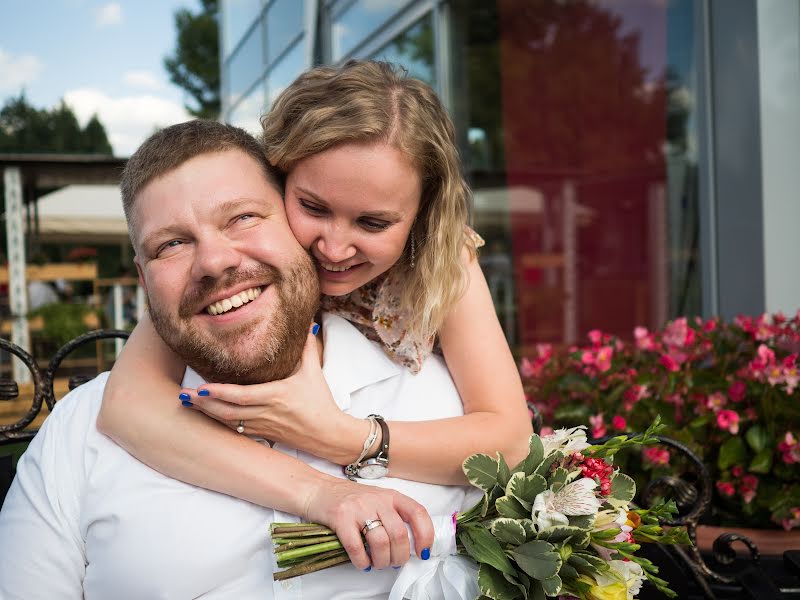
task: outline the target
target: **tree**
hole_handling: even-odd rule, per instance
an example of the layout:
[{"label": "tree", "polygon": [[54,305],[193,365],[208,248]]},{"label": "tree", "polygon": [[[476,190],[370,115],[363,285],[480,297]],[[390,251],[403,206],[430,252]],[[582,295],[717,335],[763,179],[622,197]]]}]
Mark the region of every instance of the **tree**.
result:
[{"label": "tree", "polygon": [[219,40],[217,17],[218,13],[218,0],[202,0],[202,9],[197,15],[186,9],[179,10],[174,14],[177,37],[176,47],[173,55],[165,57],[164,64],[172,82],[187,91],[196,104],[195,108],[186,104],[186,108],[194,117],[216,119],[221,110],[220,93]]},{"label": "tree", "polygon": [[71,108],[63,101],[52,110],[38,109],[29,104],[23,92],[17,97],[9,98],[0,110],[0,152],[13,153],[75,153],[112,154],[112,149],[109,143],[105,129],[95,114],[83,130]]}]

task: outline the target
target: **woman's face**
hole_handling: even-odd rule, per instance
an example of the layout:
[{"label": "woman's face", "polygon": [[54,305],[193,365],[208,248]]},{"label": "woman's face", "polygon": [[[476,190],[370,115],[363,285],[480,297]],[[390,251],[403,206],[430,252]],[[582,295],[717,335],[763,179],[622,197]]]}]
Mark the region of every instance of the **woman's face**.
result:
[{"label": "woman's face", "polygon": [[402,256],[410,230],[419,209],[421,192],[421,181],[417,171],[399,150],[380,142],[372,144],[344,144],[301,160],[287,176],[285,202],[289,225],[300,243],[313,256],[319,277],[321,293],[336,296],[349,293],[391,268]]}]

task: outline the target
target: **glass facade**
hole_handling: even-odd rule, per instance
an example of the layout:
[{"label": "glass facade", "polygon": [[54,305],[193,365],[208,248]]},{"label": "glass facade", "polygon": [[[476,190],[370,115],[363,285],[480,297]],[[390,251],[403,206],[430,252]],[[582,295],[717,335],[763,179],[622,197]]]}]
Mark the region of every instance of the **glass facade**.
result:
[{"label": "glass facade", "polygon": [[[725,111],[708,83],[730,62],[728,55],[711,47],[710,39],[736,38],[730,23],[755,30],[754,19],[733,20],[734,4],[687,0],[335,0],[304,3],[319,10],[319,31],[304,31],[300,2],[273,0],[260,11],[245,2],[226,4],[262,23],[263,62],[253,68],[248,44],[255,29],[236,24],[242,34],[222,66],[231,92],[224,108],[227,119],[244,121],[256,114],[248,99],[261,96],[267,105],[305,66],[309,56],[336,65],[351,57],[371,57],[403,64],[412,75],[430,83],[446,103],[456,126],[465,171],[474,193],[473,226],[488,242],[479,257],[507,338],[516,354],[529,354],[538,342],[569,344],[583,340],[590,329],[600,329],[629,338],[637,325],[656,328],[672,317],[715,313],[726,276],[719,268],[718,232],[738,209],[733,199],[715,197],[715,146],[737,124],[720,120]],[[781,33],[784,48],[797,48],[800,38],[795,8],[769,0],[759,8],[760,27]],[[762,67],[762,80],[742,82],[780,97],[776,59],[771,70]],[[796,148],[796,138],[775,124],[765,149]],[[782,124],[800,122],[797,102],[780,106]],[[783,51],[781,73],[799,69],[800,57]],[[778,51],[762,40],[754,52],[764,60]],[[756,195],[740,200],[760,215],[762,199]],[[223,15],[226,31],[239,21]],[[737,252],[750,253],[746,238]],[[752,161],[760,165],[757,148]]]}]

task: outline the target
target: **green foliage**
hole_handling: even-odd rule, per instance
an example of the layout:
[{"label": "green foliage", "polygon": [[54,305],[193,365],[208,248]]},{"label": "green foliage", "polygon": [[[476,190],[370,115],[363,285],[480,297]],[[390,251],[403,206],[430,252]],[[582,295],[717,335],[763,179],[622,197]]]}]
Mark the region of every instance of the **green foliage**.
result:
[{"label": "green foliage", "polygon": [[105,129],[95,114],[84,128],[81,128],[75,115],[71,108],[63,102],[52,109],[38,109],[29,104],[26,96],[22,93],[17,97],[8,98],[0,112],[0,153],[47,153],[112,154],[112,149],[109,143]]},{"label": "green foliage", "polygon": [[202,0],[202,11],[196,14],[187,9],[178,10],[174,15],[177,34],[176,46],[173,54],[164,58],[164,66],[168,73],[172,82],[186,91],[194,101],[195,106],[186,106],[187,110],[197,118],[216,119],[221,111],[220,92],[218,13],[218,0]]},{"label": "green foliage", "polygon": [[45,340],[59,347],[89,330],[85,322],[87,316],[97,312],[93,308],[80,304],[58,302],[45,305],[31,312],[28,317],[42,316],[44,323],[43,328],[39,335]]}]

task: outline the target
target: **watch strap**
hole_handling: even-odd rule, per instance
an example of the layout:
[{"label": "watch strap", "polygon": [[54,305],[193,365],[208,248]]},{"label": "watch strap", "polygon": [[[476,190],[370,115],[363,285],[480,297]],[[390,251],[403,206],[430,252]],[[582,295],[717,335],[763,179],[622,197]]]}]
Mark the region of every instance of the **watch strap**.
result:
[{"label": "watch strap", "polygon": [[381,429],[382,434],[380,447],[378,453],[374,456],[382,458],[388,463],[389,457],[389,449],[390,437],[388,425],[385,420],[381,415],[373,414],[368,416],[368,418],[372,417],[376,420]]}]

